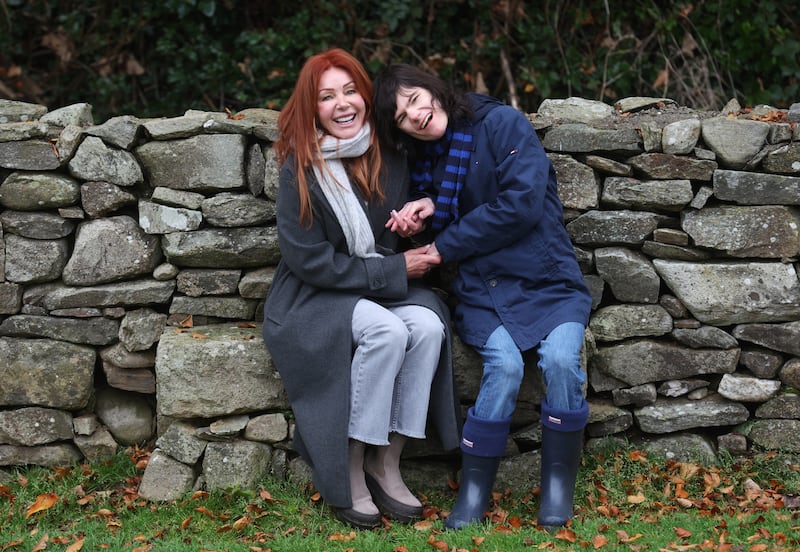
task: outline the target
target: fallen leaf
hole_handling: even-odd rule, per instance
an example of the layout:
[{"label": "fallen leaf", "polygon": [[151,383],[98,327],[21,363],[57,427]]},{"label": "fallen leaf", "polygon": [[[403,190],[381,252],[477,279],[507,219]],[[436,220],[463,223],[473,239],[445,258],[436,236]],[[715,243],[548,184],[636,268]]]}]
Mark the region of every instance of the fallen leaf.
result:
[{"label": "fallen leaf", "polygon": [[58,502],[58,496],[52,493],[45,493],[39,495],[36,500],[28,509],[26,515],[26,519],[35,513],[49,509]]},{"label": "fallen leaf", "polygon": [[555,539],[568,541],[568,542],[572,543],[576,542],[577,538],[575,532],[565,527],[559,530],[554,537]]},{"label": "fallen leaf", "polygon": [[213,513],[207,508],[202,506],[195,508],[195,512],[196,511],[205,515],[212,519],[216,518],[215,517]]},{"label": "fallen leaf", "polygon": [[328,540],[331,541],[335,541],[348,542],[354,540],[356,537],[356,532],[352,531],[346,535],[341,533],[337,533],[330,536]]},{"label": "fallen leaf", "polygon": [[645,501],[647,499],[646,498],[641,491],[634,495],[628,495],[627,498],[627,502],[633,504],[639,504]]},{"label": "fallen leaf", "polygon": [[413,526],[415,530],[422,531],[427,531],[431,529],[433,525],[432,521],[426,519],[421,521],[416,522]]},{"label": "fallen leaf", "polygon": [[239,531],[246,527],[250,524],[251,520],[249,516],[244,516],[240,518],[233,523],[233,528],[238,531]]},{"label": "fallen leaf", "polygon": [[606,537],[602,535],[595,535],[592,540],[592,544],[595,550],[601,548],[606,545],[608,541]]},{"label": "fallen leaf", "polygon": [[84,539],[80,539],[75,542],[67,547],[65,552],[77,552],[82,549],[84,543]]},{"label": "fallen leaf", "polygon": [[44,535],[31,550],[31,552],[41,552],[41,551],[46,549],[47,547],[47,543],[49,539],[49,535]]},{"label": "fallen leaf", "polygon": [[679,538],[687,538],[691,536],[692,534],[691,532],[685,529],[678,527],[676,527],[672,528],[675,530],[676,534]]}]

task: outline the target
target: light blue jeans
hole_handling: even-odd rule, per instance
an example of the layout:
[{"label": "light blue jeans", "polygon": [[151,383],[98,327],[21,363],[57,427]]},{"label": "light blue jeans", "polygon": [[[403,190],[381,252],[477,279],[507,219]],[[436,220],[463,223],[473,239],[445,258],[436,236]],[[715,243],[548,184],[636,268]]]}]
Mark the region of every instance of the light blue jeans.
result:
[{"label": "light blue jeans", "polygon": [[445,335],[445,327],[436,313],[423,306],[411,305],[387,308],[367,299],[360,299],[353,310],[352,329],[354,354],[351,366],[351,398],[348,437],[372,445],[388,445],[389,432],[394,432],[413,438],[424,439],[432,380],[436,371]]},{"label": "light blue jeans", "polygon": [[[581,367],[580,356],[584,341],[584,326],[576,321],[558,325],[538,346],[537,351],[546,389],[546,401],[551,408],[562,410],[575,410],[581,408],[583,401],[583,387],[586,377]],[[492,333],[483,347],[476,348],[483,358],[483,374],[474,412],[477,417],[492,420],[505,419],[511,416],[514,410],[524,371],[523,355],[505,328],[501,325]]]}]

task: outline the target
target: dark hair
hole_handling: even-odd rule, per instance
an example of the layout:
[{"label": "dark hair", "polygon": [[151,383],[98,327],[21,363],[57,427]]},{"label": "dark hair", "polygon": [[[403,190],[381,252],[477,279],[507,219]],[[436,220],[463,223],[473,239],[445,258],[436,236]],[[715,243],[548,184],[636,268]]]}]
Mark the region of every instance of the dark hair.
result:
[{"label": "dark hair", "polygon": [[384,69],[373,82],[374,100],[374,112],[377,130],[380,137],[388,145],[395,148],[402,146],[408,147],[411,140],[407,135],[398,129],[395,123],[396,101],[398,91],[402,88],[423,88],[429,91],[434,99],[438,101],[447,114],[451,126],[455,123],[472,119],[472,108],[466,95],[455,91],[444,81],[440,78],[411,65],[405,64],[393,64]]}]

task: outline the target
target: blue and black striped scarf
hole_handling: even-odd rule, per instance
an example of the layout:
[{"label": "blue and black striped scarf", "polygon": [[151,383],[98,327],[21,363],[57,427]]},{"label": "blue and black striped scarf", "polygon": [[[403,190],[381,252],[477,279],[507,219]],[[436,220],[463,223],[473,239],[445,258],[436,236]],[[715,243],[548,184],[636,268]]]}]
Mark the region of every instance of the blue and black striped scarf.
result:
[{"label": "blue and black striped scarf", "polygon": [[[473,137],[468,126],[454,132],[449,127],[444,136],[437,141],[427,142],[421,150],[414,169],[411,174],[411,179],[419,191],[426,191],[432,188],[437,189],[437,196],[435,202],[435,212],[431,220],[431,228],[435,231],[439,231],[452,221],[458,219],[458,196],[466,178],[472,146]],[[432,169],[435,162],[447,151],[447,156],[443,180],[438,186],[433,184]]]}]

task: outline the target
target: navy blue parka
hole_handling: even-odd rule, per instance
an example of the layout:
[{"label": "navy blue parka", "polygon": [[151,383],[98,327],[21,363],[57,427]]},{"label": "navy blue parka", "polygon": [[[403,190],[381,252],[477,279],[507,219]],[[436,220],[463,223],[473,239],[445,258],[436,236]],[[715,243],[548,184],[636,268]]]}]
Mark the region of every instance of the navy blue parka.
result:
[{"label": "navy blue parka", "polygon": [[[533,348],[557,326],[566,322],[577,322],[587,326],[591,307],[591,299],[564,224],[562,205],[558,196],[555,172],[530,122],[521,112],[491,97],[470,93],[474,115],[472,125],[474,140],[465,182],[459,196],[459,216],[435,236],[435,244],[444,261],[459,263],[453,290],[458,299],[455,315],[456,328],[462,340],[472,346],[483,346],[492,331],[502,323],[521,351]],[[433,183],[442,182],[447,155],[434,160]],[[435,190],[428,190],[429,195],[435,199]]]}]

